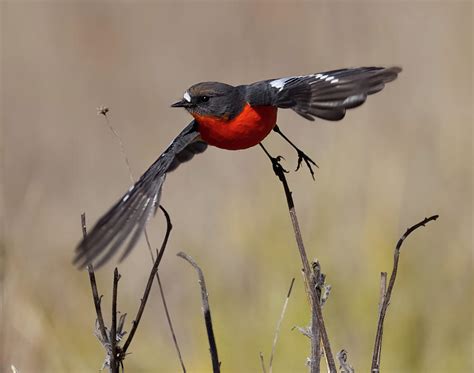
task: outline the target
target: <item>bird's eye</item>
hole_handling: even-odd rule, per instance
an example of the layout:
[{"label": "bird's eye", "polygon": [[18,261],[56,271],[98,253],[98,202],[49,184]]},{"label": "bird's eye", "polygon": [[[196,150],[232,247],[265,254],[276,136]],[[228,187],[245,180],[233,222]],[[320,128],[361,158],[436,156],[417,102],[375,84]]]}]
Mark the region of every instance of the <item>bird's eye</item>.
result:
[{"label": "bird's eye", "polygon": [[200,99],[201,102],[208,102],[209,100],[209,96],[201,96]]}]

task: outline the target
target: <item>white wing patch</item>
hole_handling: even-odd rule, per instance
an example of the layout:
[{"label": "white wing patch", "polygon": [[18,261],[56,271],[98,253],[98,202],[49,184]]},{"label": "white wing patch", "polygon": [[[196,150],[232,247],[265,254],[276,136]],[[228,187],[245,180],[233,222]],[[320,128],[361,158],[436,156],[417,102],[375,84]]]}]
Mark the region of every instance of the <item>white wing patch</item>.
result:
[{"label": "white wing patch", "polygon": [[183,96],[183,97],[187,102],[191,102],[191,98],[188,92],[189,91],[186,91]]},{"label": "white wing patch", "polygon": [[270,82],[270,86],[274,87],[272,88],[276,88],[280,91],[284,88],[285,84],[290,78],[282,78],[280,79],[274,80]]},{"label": "white wing patch", "polygon": [[334,76],[326,75],[318,73],[318,74],[309,75],[308,77],[313,77],[317,79],[308,83],[311,85],[316,83],[319,81],[323,80],[332,84],[336,83],[340,80],[335,78]]},{"label": "white wing patch", "polygon": [[310,79],[309,84],[311,85],[323,80],[331,84],[334,84],[340,81],[333,76],[317,73],[319,74],[314,74],[297,76],[282,78],[275,80],[269,82],[270,86],[279,90],[280,92],[284,88],[286,84],[294,79],[306,79],[304,78]]}]

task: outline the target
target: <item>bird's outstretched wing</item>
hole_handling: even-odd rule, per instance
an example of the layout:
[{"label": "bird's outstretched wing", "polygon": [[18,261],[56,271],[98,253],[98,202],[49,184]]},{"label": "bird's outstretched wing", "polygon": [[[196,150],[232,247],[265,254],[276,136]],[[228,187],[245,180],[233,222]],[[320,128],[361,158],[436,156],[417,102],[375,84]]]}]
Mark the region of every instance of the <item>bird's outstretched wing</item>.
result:
[{"label": "bird's outstretched wing", "polygon": [[[356,68],[342,69],[307,75],[268,80],[252,84],[249,91],[252,96],[252,92],[264,92],[260,95],[254,95],[248,101],[252,104],[269,104],[282,108],[290,108],[305,118],[312,121],[317,117],[332,121],[341,120],[345,115],[346,109],[354,108],[364,103],[368,95],[376,93],[383,89],[386,83],[395,80],[401,71],[400,67],[385,68],[381,67],[362,67]],[[252,86],[258,87],[261,89],[252,89]]]},{"label": "bird's outstretched wing", "polygon": [[155,213],[159,203],[162,186],[167,173],[177,168],[180,164],[189,160],[196,154],[202,153],[208,145],[200,139],[196,122],[193,121],[174,139],[168,147],[140,178],[105,215],[101,217],[86,237],[77,247],[74,262],[81,269],[91,263],[97,268],[102,265],[127,242],[126,246],[121,256],[120,261],[128,255],[140,237],[150,216]]}]

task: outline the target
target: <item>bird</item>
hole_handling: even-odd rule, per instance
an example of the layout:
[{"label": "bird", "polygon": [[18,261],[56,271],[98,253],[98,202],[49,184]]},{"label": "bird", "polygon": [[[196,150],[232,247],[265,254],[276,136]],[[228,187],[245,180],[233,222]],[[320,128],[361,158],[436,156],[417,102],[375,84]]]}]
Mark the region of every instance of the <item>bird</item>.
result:
[{"label": "bird", "polygon": [[97,269],[110,260],[113,255],[123,247],[119,261],[124,260],[134,247],[144,231],[147,222],[156,212],[160,202],[162,187],[168,173],[172,172],[182,163],[189,161],[196,155],[204,152],[209,145],[226,150],[241,150],[260,145],[273,162],[278,161],[280,157],[272,157],[261,142],[273,131],[284,138],[296,151],[298,156],[297,171],[304,160],[314,179],[313,165],[317,167],[316,163],[293,143],[281,130],[277,124],[277,114],[279,109],[291,109],[305,119],[313,121],[317,118],[329,121],[338,121],[344,118],[347,110],[355,108],[363,104],[369,96],[382,90],[386,84],[396,79],[402,69],[396,66],[391,67],[368,67],[346,68],[311,74],[259,81],[251,84],[234,86],[218,82],[204,82],[193,85],[184,92],[183,98],[170,106],[174,108],[184,108],[194,119],[183,129],[158,158],[126,192],[96,223],[84,239],[77,245],[73,262],[80,270],[91,264]]}]

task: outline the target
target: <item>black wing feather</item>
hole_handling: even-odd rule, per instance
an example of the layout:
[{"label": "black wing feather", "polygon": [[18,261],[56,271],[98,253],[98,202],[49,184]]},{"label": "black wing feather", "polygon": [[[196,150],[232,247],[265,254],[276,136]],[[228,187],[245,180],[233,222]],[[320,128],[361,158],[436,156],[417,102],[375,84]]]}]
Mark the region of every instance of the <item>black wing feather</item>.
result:
[{"label": "black wing feather", "polygon": [[269,80],[265,81],[272,94],[266,93],[266,97],[271,97],[271,104],[283,108],[290,108],[308,120],[313,120],[317,117],[328,120],[335,121],[342,119],[345,115],[346,110],[354,108],[363,104],[369,95],[376,93],[383,89],[386,83],[395,80],[402,69],[398,67],[383,68],[379,67],[362,67],[360,68],[340,69],[309,75]]},{"label": "black wing feather", "polygon": [[105,215],[101,217],[86,237],[77,247],[74,262],[81,269],[91,263],[97,268],[104,264],[128,241],[120,260],[124,259],[134,247],[141,235],[149,218],[155,213],[160,200],[161,190],[167,174],[175,169],[182,163],[190,160],[196,154],[202,153],[207,147],[207,143],[200,139],[196,122],[193,121],[180,133],[160,156],[139,179]]}]

